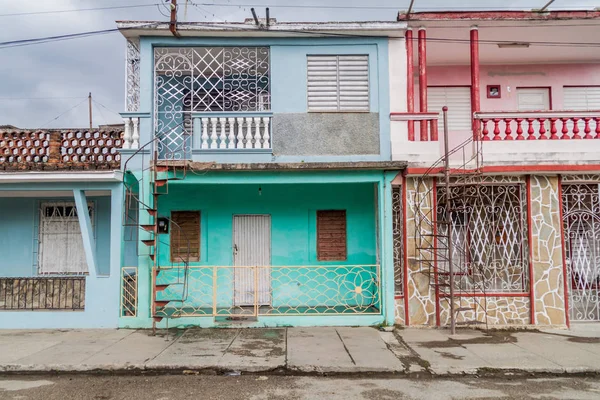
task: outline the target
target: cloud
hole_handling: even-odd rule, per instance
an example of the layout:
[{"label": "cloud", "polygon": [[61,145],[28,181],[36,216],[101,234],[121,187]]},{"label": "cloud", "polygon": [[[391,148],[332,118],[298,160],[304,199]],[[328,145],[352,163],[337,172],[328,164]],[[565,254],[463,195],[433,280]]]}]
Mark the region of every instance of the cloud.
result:
[{"label": "cloud", "polygon": [[[0,124],[10,124],[22,127],[39,127],[51,120],[47,127],[83,127],[88,125],[87,102],[63,115],[57,120],[52,120],[86,98],[91,91],[94,99],[106,107],[94,106],[95,124],[121,122],[117,112],[124,111],[124,65],[125,41],[119,33],[104,35],[45,44],[1,49],[0,78]],[[114,28],[116,20],[167,20],[155,6],[121,9],[21,16],[0,17],[4,41]],[[345,9],[305,8],[282,8],[275,5],[296,5],[298,0],[265,0],[261,3],[271,4],[271,16],[283,21],[368,20],[394,20],[398,10],[406,9],[410,0],[383,0],[366,2],[362,0],[312,0],[300,4],[317,5],[344,5]],[[164,0],[31,0],[4,2],[0,14],[158,3]],[[244,3],[248,6],[225,6],[217,7],[188,5],[187,16],[180,8],[180,19],[187,17],[187,21],[202,21],[217,20],[238,21],[251,17],[250,10],[252,2],[248,0],[210,0],[223,5]],[[523,6],[523,1],[515,0],[417,0],[416,11],[434,7],[465,8],[491,7],[501,9]],[[596,2],[588,0],[559,0],[552,7],[564,8],[576,1],[578,6],[591,8]],[[391,8],[370,10],[350,8],[370,3]],[[530,8],[542,6],[546,0],[526,0]],[[266,10],[257,8],[259,15],[264,16]],[[194,4],[209,2],[195,0]]]}]

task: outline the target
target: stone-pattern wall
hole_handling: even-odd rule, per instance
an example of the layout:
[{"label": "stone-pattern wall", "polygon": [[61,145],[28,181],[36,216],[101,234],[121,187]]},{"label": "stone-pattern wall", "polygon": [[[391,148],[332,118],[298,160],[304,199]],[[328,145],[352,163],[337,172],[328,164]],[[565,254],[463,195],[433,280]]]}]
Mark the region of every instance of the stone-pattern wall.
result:
[{"label": "stone-pattern wall", "polygon": [[[409,316],[408,324],[412,326],[426,325],[435,326],[435,313],[436,309],[434,288],[430,281],[430,262],[422,259],[430,260],[434,254],[430,251],[418,249],[417,229],[419,229],[422,235],[432,235],[433,197],[433,178],[422,179],[407,177],[406,182],[407,187],[406,212],[406,229],[408,269],[407,283],[409,291],[404,295],[408,296]],[[424,222],[418,223],[420,218],[424,218]],[[431,243],[431,236],[427,240]]]},{"label": "stone-pattern wall", "polygon": [[531,224],[531,243],[533,275],[531,279],[533,280],[535,316],[534,324],[543,325],[566,325],[564,295],[561,232],[561,227],[558,177],[544,176],[531,176],[530,180]]},{"label": "stone-pattern wall", "polygon": [[395,300],[395,323],[399,325],[405,325],[405,315],[404,298],[398,298],[396,299]]},{"label": "stone-pattern wall", "polygon": [[[457,323],[472,321],[478,321],[484,324],[493,325],[518,326],[530,324],[530,299],[526,297],[462,297],[455,300],[455,309],[462,308],[471,308],[472,310],[457,312]],[[440,299],[440,313],[441,325],[450,325],[450,315],[449,311],[450,307],[449,299]],[[487,313],[487,322],[486,319],[486,311]]]}]

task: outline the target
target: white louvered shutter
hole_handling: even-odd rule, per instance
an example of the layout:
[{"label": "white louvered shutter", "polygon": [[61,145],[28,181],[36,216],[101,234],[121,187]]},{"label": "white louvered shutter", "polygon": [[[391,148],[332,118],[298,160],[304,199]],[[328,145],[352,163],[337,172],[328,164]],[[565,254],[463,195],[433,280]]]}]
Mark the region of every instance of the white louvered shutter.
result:
[{"label": "white louvered shutter", "polygon": [[307,93],[308,97],[308,110],[320,112],[337,111],[369,111],[369,72],[367,55],[317,55],[319,56],[309,55],[307,59],[308,83]]},{"label": "white louvered shutter", "polygon": [[428,112],[436,112],[441,114],[438,123],[438,128],[439,132],[443,132],[443,122],[442,107],[448,106],[448,127],[449,131],[468,131],[472,129],[471,110],[471,96],[469,87],[428,87]]},{"label": "white louvered shutter", "polygon": [[600,87],[563,87],[564,101],[564,110],[587,111],[600,110]]}]

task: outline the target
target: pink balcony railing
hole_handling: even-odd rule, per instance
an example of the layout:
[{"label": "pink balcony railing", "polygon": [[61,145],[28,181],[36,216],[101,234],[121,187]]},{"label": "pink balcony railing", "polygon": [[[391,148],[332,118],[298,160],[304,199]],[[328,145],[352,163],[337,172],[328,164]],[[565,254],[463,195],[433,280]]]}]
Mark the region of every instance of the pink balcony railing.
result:
[{"label": "pink balcony railing", "polygon": [[483,112],[475,113],[475,118],[480,121],[481,133],[481,141],[534,140],[562,140],[585,139],[600,139],[600,111],[537,111],[535,112]]},{"label": "pink balcony railing", "polygon": [[[408,141],[418,141],[422,142],[429,141],[438,141],[438,125],[439,113],[412,113],[394,112],[390,114],[390,121],[408,121]],[[415,134],[415,121],[419,129],[419,133],[418,138]]]}]

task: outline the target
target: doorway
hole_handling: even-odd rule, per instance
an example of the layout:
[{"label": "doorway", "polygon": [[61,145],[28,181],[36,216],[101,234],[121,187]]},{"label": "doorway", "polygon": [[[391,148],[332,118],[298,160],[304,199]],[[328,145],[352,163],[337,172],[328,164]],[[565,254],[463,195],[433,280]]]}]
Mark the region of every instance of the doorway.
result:
[{"label": "doorway", "polygon": [[250,215],[233,215],[233,249],[234,273],[234,305],[237,306],[270,305],[271,301],[271,276],[269,267],[271,263],[271,215],[248,214]]}]

